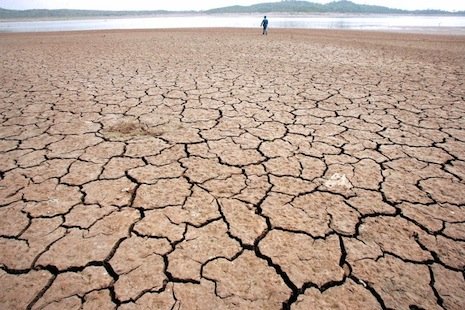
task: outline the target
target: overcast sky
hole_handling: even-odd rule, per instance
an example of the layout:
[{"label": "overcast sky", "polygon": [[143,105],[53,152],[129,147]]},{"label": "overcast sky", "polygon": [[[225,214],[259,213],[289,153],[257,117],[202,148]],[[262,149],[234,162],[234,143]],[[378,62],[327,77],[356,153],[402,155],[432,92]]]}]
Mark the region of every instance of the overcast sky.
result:
[{"label": "overcast sky", "polygon": [[[187,0],[0,0],[0,7],[10,9],[36,9],[40,8],[47,9],[57,9],[61,8],[72,9],[118,10],[201,10],[232,5],[248,5],[266,2],[279,2],[279,0]],[[380,5],[390,7],[410,10],[421,9],[439,9],[451,11],[458,10],[465,10],[465,0],[351,0],[354,2],[362,4]],[[310,2],[328,3],[328,0],[311,0]]]}]

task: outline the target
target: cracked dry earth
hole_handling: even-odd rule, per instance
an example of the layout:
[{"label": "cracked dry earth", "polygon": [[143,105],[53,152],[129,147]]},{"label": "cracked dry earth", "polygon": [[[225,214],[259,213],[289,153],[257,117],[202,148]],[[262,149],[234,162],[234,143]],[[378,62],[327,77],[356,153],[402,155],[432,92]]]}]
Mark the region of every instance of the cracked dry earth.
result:
[{"label": "cracked dry earth", "polygon": [[465,37],[325,31],[275,30],[265,39],[258,30],[211,29],[207,30],[132,31],[0,35],[0,304],[2,309],[451,309],[465,308],[465,70]]}]

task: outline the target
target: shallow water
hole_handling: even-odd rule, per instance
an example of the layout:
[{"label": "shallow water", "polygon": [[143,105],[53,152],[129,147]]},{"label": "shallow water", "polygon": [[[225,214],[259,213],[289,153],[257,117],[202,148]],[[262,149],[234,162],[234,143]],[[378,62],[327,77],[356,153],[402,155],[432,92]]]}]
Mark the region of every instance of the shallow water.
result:
[{"label": "shallow water", "polygon": [[[256,16],[248,15],[233,16],[229,15],[214,16],[208,15],[186,16],[129,17],[125,18],[65,20],[35,21],[0,21],[0,32],[26,32],[59,31],[92,30],[119,29],[151,29],[184,28],[227,27],[249,28],[258,27],[261,21],[261,16],[257,14]],[[333,29],[375,30],[398,31],[433,32],[465,34],[465,17],[447,16],[398,16],[378,15],[336,16],[320,15],[274,16],[270,15],[270,29],[275,28]]]}]

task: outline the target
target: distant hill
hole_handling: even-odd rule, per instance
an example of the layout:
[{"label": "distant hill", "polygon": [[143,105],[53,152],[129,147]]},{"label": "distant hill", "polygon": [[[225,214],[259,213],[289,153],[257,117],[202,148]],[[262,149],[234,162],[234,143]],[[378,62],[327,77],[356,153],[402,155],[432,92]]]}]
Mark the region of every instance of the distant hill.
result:
[{"label": "distant hill", "polygon": [[400,14],[406,12],[402,10],[386,8],[386,7],[366,5],[361,5],[348,1],[343,1],[331,2],[327,4],[322,4],[305,1],[283,1],[285,2],[262,3],[249,6],[232,6],[214,9],[206,11],[206,13],[257,13],[278,12],[283,13],[287,12],[298,13],[361,13]]},{"label": "distant hill", "polygon": [[343,13],[366,14],[407,14],[430,15],[465,15],[465,11],[457,12],[450,12],[438,10],[422,10],[410,11],[390,8],[381,6],[356,4],[350,1],[341,0],[343,1],[336,1],[325,4],[316,3],[305,1],[287,1],[268,3],[264,3],[248,6],[231,6],[208,10],[204,13],[214,14],[227,13],[268,13],[272,12],[281,13]]},{"label": "distant hill", "polygon": [[196,13],[192,11],[175,12],[162,10],[150,11],[110,11],[88,10],[73,10],[65,9],[51,10],[43,9],[21,10],[11,10],[0,8],[0,19],[17,19],[40,18],[70,18],[93,17],[110,17],[133,16],[145,16],[166,14],[191,13]]},{"label": "distant hill", "polygon": [[350,1],[341,0],[343,1],[336,1],[325,4],[314,3],[306,1],[287,1],[268,3],[264,3],[248,6],[231,6],[202,11],[166,11],[162,10],[152,11],[107,11],[85,10],[66,10],[68,9],[54,10],[37,9],[29,10],[9,10],[0,8],[0,19],[57,18],[107,17],[134,16],[145,16],[166,14],[202,14],[249,13],[341,13],[364,14],[406,14],[429,15],[456,15],[465,16],[465,11],[455,12],[451,12],[436,10],[425,10],[409,11],[378,6],[357,4]]}]

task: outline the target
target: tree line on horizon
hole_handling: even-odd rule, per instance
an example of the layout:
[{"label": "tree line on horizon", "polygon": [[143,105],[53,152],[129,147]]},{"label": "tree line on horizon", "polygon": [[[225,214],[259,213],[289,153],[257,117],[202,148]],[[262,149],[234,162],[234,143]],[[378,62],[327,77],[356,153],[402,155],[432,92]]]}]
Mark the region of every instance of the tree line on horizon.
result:
[{"label": "tree line on horizon", "polygon": [[189,14],[233,14],[262,13],[341,13],[364,14],[405,14],[428,15],[465,15],[465,11],[452,12],[439,10],[416,10],[412,11],[390,8],[381,6],[357,4],[350,1],[342,0],[323,4],[316,3],[305,1],[285,1],[269,3],[263,3],[247,6],[239,6],[239,5],[224,7],[202,11],[174,11],[158,10],[136,11],[123,11],[81,10],[64,9],[52,10],[42,9],[20,10],[12,10],[0,8],[0,19],[23,18],[58,18],[93,17],[110,17],[133,16],[163,15],[184,13]]}]

